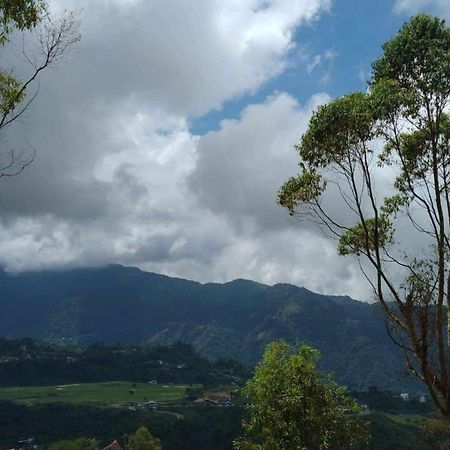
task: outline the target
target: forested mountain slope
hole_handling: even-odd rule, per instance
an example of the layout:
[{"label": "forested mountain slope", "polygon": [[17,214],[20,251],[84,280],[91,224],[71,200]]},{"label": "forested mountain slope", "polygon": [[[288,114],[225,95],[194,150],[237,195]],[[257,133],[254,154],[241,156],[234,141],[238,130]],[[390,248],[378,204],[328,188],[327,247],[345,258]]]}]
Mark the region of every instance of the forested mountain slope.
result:
[{"label": "forested mountain slope", "polygon": [[246,364],[257,364],[264,347],[270,340],[282,338],[292,342],[303,341],[321,349],[323,368],[334,371],[337,381],[356,389],[362,389],[375,384],[382,388],[397,389],[412,381],[402,377],[403,361],[401,353],[388,337],[378,307],[353,300],[347,297],[323,296],[293,285],[281,284],[270,286],[246,280],[237,280],[223,284],[205,284],[144,272],[138,269],[115,265],[104,268],[35,272],[16,274],[0,273],[1,290],[0,295],[0,336],[12,337],[25,336],[84,344],[96,342],[134,344],[148,343],[167,344],[176,341],[184,341],[209,358],[231,356]]}]

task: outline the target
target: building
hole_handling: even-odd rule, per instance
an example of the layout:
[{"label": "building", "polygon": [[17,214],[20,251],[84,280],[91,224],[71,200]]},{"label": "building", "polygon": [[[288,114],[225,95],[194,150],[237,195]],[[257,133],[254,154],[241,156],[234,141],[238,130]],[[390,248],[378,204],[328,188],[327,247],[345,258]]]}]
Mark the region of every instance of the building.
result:
[{"label": "building", "polygon": [[19,438],[17,442],[16,447],[7,450],[34,450],[39,448],[35,442],[35,440],[34,436],[29,438]]},{"label": "building", "polygon": [[123,449],[116,440],[103,449],[104,450],[123,450]]},{"label": "building", "polygon": [[195,403],[208,403],[215,406],[233,406],[233,403],[230,394],[224,393],[216,393],[214,394],[205,394],[200,398],[195,401]]}]

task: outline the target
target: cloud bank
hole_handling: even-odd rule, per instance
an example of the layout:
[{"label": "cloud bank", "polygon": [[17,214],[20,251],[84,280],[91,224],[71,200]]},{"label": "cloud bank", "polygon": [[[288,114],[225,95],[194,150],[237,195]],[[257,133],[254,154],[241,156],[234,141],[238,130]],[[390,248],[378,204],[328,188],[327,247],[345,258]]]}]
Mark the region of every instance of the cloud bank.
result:
[{"label": "cloud bank", "polygon": [[297,156],[293,147],[305,129],[313,109],[330,98],[321,92],[302,104],[286,93],[276,91],[261,103],[247,105],[237,119],[221,121],[220,129],[198,137],[189,130],[189,119],[222,107],[223,103],[255,91],[286,68],[295,45],[294,34],[299,27],[307,26],[330,8],[329,0],[227,0],[165,1],[121,0],[52,2],[52,9],[81,8],[82,41],[70,59],[43,78],[39,96],[23,123],[10,128],[3,138],[3,148],[25,148],[28,140],[39,150],[36,161],[22,175],[2,181],[0,200],[0,264],[13,271],[119,263],[135,265],[148,270],[204,281],[225,281],[242,276],[269,283],[285,281],[304,285],[316,291],[364,296],[367,291],[356,268],[337,257],[333,244],[307,227],[292,221],[276,203],[276,192],[285,179],[296,172]]}]

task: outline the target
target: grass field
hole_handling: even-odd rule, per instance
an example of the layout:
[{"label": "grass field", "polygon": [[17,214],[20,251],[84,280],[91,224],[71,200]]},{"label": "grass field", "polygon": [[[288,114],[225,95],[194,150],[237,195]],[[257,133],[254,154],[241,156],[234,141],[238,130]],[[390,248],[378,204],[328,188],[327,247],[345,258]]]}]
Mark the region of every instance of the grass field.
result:
[{"label": "grass field", "polygon": [[398,423],[406,425],[415,425],[423,423],[426,419],[426,418],[427,417],[416,414],[397,414],[383,413],[392,420]]},{"label": "grass field", "polygon": [[176,385],[172,384],[162,385],[136,383],[117,381],[119,382],[73,384],[69,385],[53,386],[21,387],[14,387],[0,388],[0,399],[14,401],[22,403],[30,404],[54,402],[66,402],[80,404],[103,405],[116,405],[131,402],[147,401],[152,400],[160,402],[174,402],[183,398],[188,385]]}]

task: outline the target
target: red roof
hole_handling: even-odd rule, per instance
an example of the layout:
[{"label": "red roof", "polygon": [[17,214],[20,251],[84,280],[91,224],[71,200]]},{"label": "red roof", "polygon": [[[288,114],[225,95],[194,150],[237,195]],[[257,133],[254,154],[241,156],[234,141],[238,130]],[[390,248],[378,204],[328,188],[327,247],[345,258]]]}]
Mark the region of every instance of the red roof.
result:
[{"label": "red roof", "polygon": [[116,439],[114,442],[113,442],[103,449],[104,450],[123,450],[122,448],[117,441]]},{"label": "red roof", "polygon": [[231,401],[231,397],[229,394],[225,393],[216,393],[214,394],[204,394],[202,398],[200,400],[204,402],[209,402],[214,404],[217,405],[221,404],[221,402],[229,402]]}]

